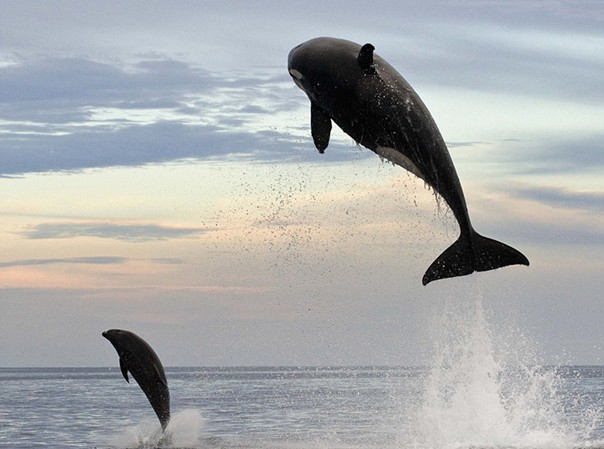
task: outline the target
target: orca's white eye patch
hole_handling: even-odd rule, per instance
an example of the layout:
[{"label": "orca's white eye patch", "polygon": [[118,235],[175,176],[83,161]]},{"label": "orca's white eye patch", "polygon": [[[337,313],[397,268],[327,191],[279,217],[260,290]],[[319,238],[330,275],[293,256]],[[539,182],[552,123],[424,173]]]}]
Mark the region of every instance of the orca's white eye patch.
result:
[{"label": "orca's white eye patch", "polygon": [[289,69],[289,72],[291,76],[298,80],[301,80],[303,77],[302,72],[301,74],[298,70],[291,68],[293,69]]}]

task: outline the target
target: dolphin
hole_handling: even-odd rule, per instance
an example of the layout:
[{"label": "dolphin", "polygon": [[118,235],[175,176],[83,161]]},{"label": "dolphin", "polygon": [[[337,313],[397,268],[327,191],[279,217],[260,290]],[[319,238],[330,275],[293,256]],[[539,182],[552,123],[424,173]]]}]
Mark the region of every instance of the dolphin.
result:
[{"label": "dolphin", "polygon": [[414,90],[400,74],[380,56],[374,54],[374,46],[368,43],[362,46],[350,41],[328,37],[319,37],[300,44],[291,50],[288,57],[288,70],[295,84],[306,93],[310,101],[311,133],[316,147],[321,154],[328,146],[333,121],[355,141],[395,164],[404,168],[426,182],[447,204],[452,211],[460,227],[460,237],[430,265],[422,279],[423,286],[435,280],[471,274],[475,271],[485,271],[515,264],[529,265],[529,261],[522,253],[503,243],[480,235],[472,227],[460,182],[445,142],[427,108]]},{"label": "dolphin", "polygon": [[126,381],[129,382],[128,371],[130,372],[147,397],[160,422],[164,433],[170,419],[170,395],[164,369],[156,353],[148,343],[137,335],[130,331],[117,329],[111,329],[102,333],[102,336],[109,340],[116,350],[119,356],[120,369]]}]

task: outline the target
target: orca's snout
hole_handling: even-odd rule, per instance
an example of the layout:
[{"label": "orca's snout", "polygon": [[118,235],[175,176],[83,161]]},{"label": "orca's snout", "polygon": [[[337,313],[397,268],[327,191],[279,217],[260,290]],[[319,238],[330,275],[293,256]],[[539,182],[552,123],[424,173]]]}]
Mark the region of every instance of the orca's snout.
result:
[{"label": "orca's snout", "polygon": [[108,339],[109,339],[108,334],[107,336],[107,331],[103,331],[105,332],[102,332],[102,336]]}]

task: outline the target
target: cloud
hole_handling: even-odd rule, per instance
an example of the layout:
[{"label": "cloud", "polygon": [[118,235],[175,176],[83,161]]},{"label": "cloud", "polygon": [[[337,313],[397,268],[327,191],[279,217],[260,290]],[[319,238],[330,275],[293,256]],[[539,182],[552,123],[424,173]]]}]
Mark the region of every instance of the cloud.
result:
[{"label": "cloud", "polygon": [[133,242],[141,242],[185,238],[194,238],[207,231],[205,228],[191,227],[173,227],[150,224],[118,224],[99,222],[94,222],[90,223],[44,223],[36,225],[32,227],[23,233],[24,237],[30,239],[61,239],[79,237],[92,237],[112,239]]},{"label": "cloud", "polygon": [[120,264],[124,263],[128,260],[124,257],[110,256],[96,256],[92,257],[59,258],[37,259],[24,259],[5,262],[0,262],[0,268],[5,268],[23,266],[50,265],[59,264],[90,264],[97,265]]},{"label": "cloud", "polygon": [[[282,146],[274,145],[275,141],[295,145],[294,128],[283,129],[280,115],[305,106],[282,67],[290,45],[280,48],[273,44],[262,52],[241,43],[235,32],[231,42],[235,70],[210,72],[204,67],[214,67],[205,57],[198,57],[201,64],[186,61],[181,53],[138,54],[138,60],[98,59],[83,56],[59,57],[53,55],[24,57],[2,68],[3,89],[0,93],[0,117],[3,121],[2,175],[164,162],[186,158],[200,159],[228,154],[267,154],[266,148],[271,146],[272,160],[278,161],[288,154]],[[562,29],[560,7],[539,5],[540,14],[520,23],[517,15],[536,7],[513,3],[512,11],[492,5],[482,8],[462,2],[436,6],[399,5],[393,2],[371,14],[380,19],[380,29],[389,24],[401,9],[411,10],[415,20],[409,22],[409,33],[394,35],[366,32],[381,53],[414,84],[445,86],[493,92],[503,92],[600,104],[604,100],[600,74],[604,70],[597,30],[589,26],[595,19],[570,6],[566,7]],[[236,57],[247,50],[271,67],[254,67],[250,70]],[[150,13],[154,20],[161,16],[177,14],[181,20],[190,16],[165,10],[157,4]],[[49,12],[49,18],[77,33],[63,18]],[[337,11],[355,23],[362,16],[356,9],[354,13]],[[272,6],[266,19],[278,23],[277,11]],[[580,17],[587,25],[578,29],[569,19]],[[21,31],[8,24],[7,34],[21,35]],[[152,33],[138,21],[134,22],[141,33]],[[127,22],[133,20],[127,7],[122,18]],[[12,14],[24,15],[23,8],[12,7]],[[336,13],[321,5],[326,17]],[[221,8],[212,13],[221,16],[228,13]],[[243,17],[250,13],[243,8],[236,14]],[[87,24],[94,35],[96,23]]]},{"label": "cloud", "polygon": [[2,171],[5,175],[33,172],[66,171],[97,167],[124,166],[133,166],[174,161],[190,158],[208,158],[216,156],[226,156],[232,153],[247,153],[266,146],[261,135],[249,135],[242,133],[219,133],[219,127],[204,125],[189,126],[175,121],[163,121],[147,125],[134,124],[117,130],[105,129],[83,129],[64,135],[47,136],[38,134],[24,137],[14,135],[4,139],[9,144],[2,151]]},{"label": "cloud", "polygon": [[253,155],[260,160],[284,161],[292,159],[292,149],[300,148],[298,138],[301,131],[283,124],[281,117],[290,114],[293,109],[307,105],[291,92],[296,90],[285,74],[277,77],[259,73],[254,76],[238,73],[211,74],[188,63],[167,58],[129,64],[100,62],[84,58],[57,58],[25,59],[18,64],[2,68],[3,89],[0,94],[0,131],[2,138],[0,176],[6,177],[33,172],[74,171],[90,168],[118,166],[135,166],[192,159],[201,160],[210,158]]},{"label": "cloud", "polygon": [[[292,123],[291,112],[308,106],[287,77],[284,66],[288,50],[313,31],[295,29],[295,23],[284,22],[281,15],[296,16],[301,23],[318,20],[317,31],[330,31],[355,40],[371,39],[379,51],[414,84],[422,82],[421,91],[428,91],[430,85],[490,92],[501,92],[600,105],[604,99],[600,73],[604,70],[597,7],[592,5],[593,14],[584,14],[590,3],[579,8],[540,4],[515,2],[502,8],[495,3],[483,8],[473,2],[439,2],[431,6],[387,1],[379,10],[360,3],[348,12],[317,2],[297,7],[296,12],[263,2],[252,8],[214,8],[200,17],[199,7],[174,10],[157,4],[147,10],[145,22],[130,8],[114,4],[124,26],[112,28],[112,37],[137,56],[121,54],[95,58],[73,48],[62,57],[51,51],[36,53],[15,50],[12,63],[0,67],[3,87],[0,93],[0,131],[2,138],[0,175],[5,177],[32,172],[70,171],[96,167],[129,166],[238,155],[276,162],[292,160],[292,150],[301,149],[300,136],[308,136],[308,129]],[[88,46],[99,36],[107,37],[106,23],[94,17],[106,17],[106,11],[96,10],[95,14],[77,14],[80,5],[69,5],[72,14],[90,19],[76,26],[51,8],[43,17],[55,25],[76,45],[84,32]],[[6,13],[21,20],[5,20],[7,43],[49,40],[45,33],[23,35],[23,22],[31,24],[26,29],[36,29],[28,7],[11,6]],[[283,27],[292,28],[291,42],[280,41],[269,35],[249,32],[250,17],[261,15],[276,36]],[[386,33],[384,29],[396,29],[401,14],[411,18],[404,33]],[[157,46],[153,53],[140,41],[132,42],[132,30]],[[216,59],[230,58],[230,70],[216,67]],[[349,26],[333,29],[334,16]],[[222,18],[232,24],[225,40],[223,23]],[[197,28],[197,39],[191,40],[191,26]],[[174,17],[175,23],[165,23],[164,17]],[[162,22],[162,35],[153,24]],[[593,161],[593,154],[586,149],[585,157]],[[364,19],[369,12],[375,20]],[[540,14],[527,14],[537,8]],[[356,27],[363,23],[362,33]]]},{"label": "cloud", "polygon": [[[503,92],[545,98],[563,99],[579,103],[600,104],[604,99],[600,74],[604,69],[604,61],[597,55],[598,51],[604,51],[604,46],[596,44],[599,34],[587,35],[554,30],[536,30],[515,26],[511,29],[493,21],[477,24],[453,31],[452,27],[457,28],[460,24],[451,23],[446,26],[433,28],[434,36],[423,36],[420,47],[422,54],[411,51],[409,55],[405,55],[405,65],[396,63],[400,67],[409,66],[409,74],[415,82],[490,92]],[[594,49],[583,55],[575,46],[577,41],[583,42],[586,47]],[[426,58],[426,52],[431,56]]]},{"label": "cloud", "polygon": [[[20,106],[29,111],[35,113],[35,109],[28,109],[34,104],[41,106],[58,106],[72,104],[87,106],[94,105],[109,105],[122,102],[163,98],[180,99],[188,92],[208,92],[220,79],[205,71],[184,62],[167,58],[163,59],[142,61],[132,64],[101,62],[82,57],[71,57],[65,58],[48,56],[27,58],[2,69],[3,88],[0,94],[0,103]],[[3,114],[11,114],[7,109]]]},{"label": "cloud", "polygon": [[604,244],[604,220],[601,212],[604,208],[604,192],[574,190],[570,188],[523,184],[509,184],[498,194],[488,193],[476,201],[471,211],[476,222],[482,222],[479,227],[480,231],[488,230],[488,237],[497,236],[508,243],[521,242],[524,246],[545,245],[581,246],[580,255],[588,247],[592,249],[600,247]]},{"label": "cloud", "polygon": [[488,142],[482,141],[463,141],[459,142],[455,141],[447,141],[446,144],[449,150],[460,148],[482,147],[483,146],[487,144],[488,144]]},{"label": "cloud", "polygon": [[[133,259],[117,256],[90,256],[88,257],[56,258],[24,259],[14,260],[6,262],[0,262],[0,268],[6,268],[26,266],[55,265],[58,264],[79,264],[102,265],[117,265],[126,263]],[[172,258],[154,258],[150,261],[160,264],[181,264],[183,263],[182,259]]]},{"label": "cloud", "polygon": [[554,207],[577,209],[589,211],[599,214],[604,210],[604,191],[574,191],[567,188],[561,188],[538,186],[518,185],[520,186],[509,186],[508,193],[513,194],[521,198],[532,200]]},{"label": "cloud", "polygon": [[579,171],[590,171],[604,168],[604,134],[600,133],[591,135],[583,135],[574,139],[567,139],[560,141],[545,141],[537,150],[534,159],[544,161],[544,164],[553,170],[574,172]]},{"label": "cloud", "polygon": [[556,134],[556,130],[552,128],[550,135],[545,135],[540,138],[518,139],[504,139],[491,142],[467,142],[454,142],[451,146],[452,154],[456,157],[465,156],[471,163],[487,165],[500,173],[518,175],[560,175],[583,176],[587,178],[597,176],[604,167],[604,135],[600,133],[587,133],[576,132],[571,135],[564,133],[560,136]]},{"label": "cloud", "polygon": [[560,245],[568,248],[577,245],[592,248],[602,247],[604,240],[604,229],[602,225],[591,220],[582,219],[574,221],[567,215],[562,216],[544,213],[542,219],[518,217],[517,223],[502,223],[499,227],[496,223],[489,228],[499,235],[507,234],[514,237],[515,241],[522,242],[525,246],[550,245]]}]

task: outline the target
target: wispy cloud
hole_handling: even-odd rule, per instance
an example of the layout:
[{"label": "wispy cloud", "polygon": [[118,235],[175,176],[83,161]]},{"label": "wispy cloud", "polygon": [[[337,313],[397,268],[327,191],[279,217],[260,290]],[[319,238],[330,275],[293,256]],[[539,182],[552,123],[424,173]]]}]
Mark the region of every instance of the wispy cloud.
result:
[{"label": "wispy cloud", "polygon": [[23,259],[5,262],[0,262],[0,268],[6,268],[24,266],[53,265],[58,264],[81,264],[104,265],[113,265],[125,263],[128,259],[123,257],[111,256],[96,256],[94,257],[85,257],[63,258],[30,259]]},{"label": "wispy cloud", "polygon": [[548,139],[538,142],[533,142],[520,146],[505,155],[501,155],[502,161],[525,161],[517,166],[518,170],[536,174],[543,173],[563,173],[574,174],[583,172],[587,174],[604,168],[604,134],[598,133],[557,140]]},{"label": "wispy cloud", "polygon": [[[116,256],[92,256],[88,257],[56,258],[22,259],[21,259],[4,262],[0,262],[0,268],[7,268],[27,266],[53,265],[62,264],[106,265],[118,265],[126,263],[132,260],[131,258]],[[174,258],[154,258],[149,261],[160,264],[181,264],[183,260]]]},{"label": "wispy cloud", "polygon": [[552,129],[551,135],[536,139],[503,139],[491,142],[447,142],[455,159],[465,155],[473,164],[484,164],[488,165],[499,173],[530,176],[557,175],[564,175],[592,177],[604,169],[604,135],[600,133],[585,133],[561,137],[556,135],[556,131]]},{"label": "wispy cloud", "polygon": [[34,226],[23,232],[24,237],[30,239],[60,239],[80,237],[93,237],[111,239],[134,242],[141,242],[185,238],[194,238],[207,231],[207,229],[198,227],[175,227],[152,224],[118,224],[98,222],[99,223],[42,223]]},{"label": "wispy cloud", "polygon": [[[161,99],[182,100],[189,92],[206,93],[216,86],[219,80],[208,73],[183,62],[165,58],[140,62],[132,64],[101,62],[81,57],[61,58],[48,56],[27,58],[2,69],[3,83],[4,88],[0,94],[0,101],[5,104],[9,103],[13,106],[21,106],[12,111],[3,111],[6,117],[11,118],[21,117],[23,112],[38,114],[33,117],[49,117],[43,114],[52,106],[106,106],[144,100],[156,102]],[[37,111],[31,108],[32,104],[48,108]],[[60,115],[56,119],[65,117]]]},{"label": "wispy cloud", "polygon": [[[586,2],[579,8],[539,4],[539,14],[526,14],[537,7],[532,3],[515,2],[481,8],[472,2],[438,2],[429,6],[387,1],[378,11],[371,10],[372,23],[364,20],[367,6],[360,3],[349,11],[337,10],[313,0],[293,12],[262,3],[252,9],[213,8],[211,22],[205,20],[203,30],[214,44],[204,48],[204,34],[194,43],[186,31],[183,52],[162,46],[172,41],[157,42],[155,53],[141,51],[135,58],[123,55],[94,59],[74,49],[60,57],[54,53],[14,51],[11,63],[0,67],[3,88],[0,92],[1,177],[33,172],[70,171],[96,167],[131,166],[191,159],[223,158],[234,155],[274,162],[291,160],[293,149],[300,149],[300,135],[308,137],[309,128],[299,129],[299,121],[283,127],[291,111],[309,107],[285,73],[285,58],[289,49],[310,31],[292,33],[291,41],[275,42],[274,36],[248,32],[247,26],[229,28],[229,41],[221,39],[223,19],[247,25],[259,8],[265,8],[263,19],[277,36],[284,25],[281,14],[294,15],[301,21],[332,25],[334,14],[353,29],[358,22],[366,22],[356,40],[372,39],[379,53],[394,64],[413,83],[476,91],[505,93],[599,105],[604,101],[601,74],[604,69],[597,3]],[[117,4],[122,23],[128,23],[128,40],[114,28],[116,41],[130,42],[132,30],[153,30],[152,41],[162,40],[152,21],[160,20],[164,34],[183,37],[183,29],[171,29],[164,16],[178,17],[180,27],[198,26],[199,8],[184,8],[177,11],[156,4],[145,23]],[[106,30],[100,33],[94,20],[76,27],[49,8],[43,16],[58,25],[76,48],[81,34],[86,33],[88,44],[100,35],[106,40]],[[6,12],[22,20],[5,21],[5,34],[16,42],[42,38],[23,31],[16,23],[35,23],[27,7],[11,5]],[[601,135],[590,138],[571,153],[582,162],[596,160],[597,153],[589,145],[603,139]],[[569,170],[578,165],[564,152],[547,167],[553,170]],[[401,14],[417,18],[407,24],[406,34],[386,35],[383,29],[397,26]],[[231,70],[215,69],[215,61],[229,57]],[[200,55],[195,59],[185,59],[188,50]],[[106,12],[97,10],[94,16],[105,17]],[[249,58],[258,64],[248,70]],[[223,51],[219,56],[214,50],[218,44]],[[518,23],[518,14],[528,19]],[[457,142],[466,146],[474,142]]]},{"label": "wispy cloud", "polygon": [[287,93],[294,88],[285,75],[276,78],[260,72],[253,76],[241,73],[216,75],[187,63],[164,57],[130,64],[99,62],[84,58],[33,58],[2,68],[3,89],[0,93],[1,174],[5,176],[32,172],[69,171],[95,167],[132,166],[188,159],[201,159],[258,153],[261,159],[273,152],[272,160],[279,160],[290,153],[278,141],[294,141],[290,131],[278,132],[276,127],[252,125],[268,115],[274,117],[281,111],[290,111],[298,100]]},{"label": "wispy cloud", "polygon": [[539,186],[518,185],[516,186],[509,186],[508,193],[511,193],[521,198],[533,200],[554,207],[558,207],[591,211],[600,214],[604,209],[604,191],[574,191],[567,188],[562,188]]},{"label": "wispy cloud", "polygon": [[523,184],[509,184],[499,194],[493,195],[493,190],[475,202],[471,212],[478,222],[483,222],[479,229],[490,234],[509,238],[511,242],[517,241],[527,245],[576,245],[593,248],[601,247],[604,243],[604,218],[601,213],[604,208],[604,192],[598,191],[576,190],[566,187]]}]

